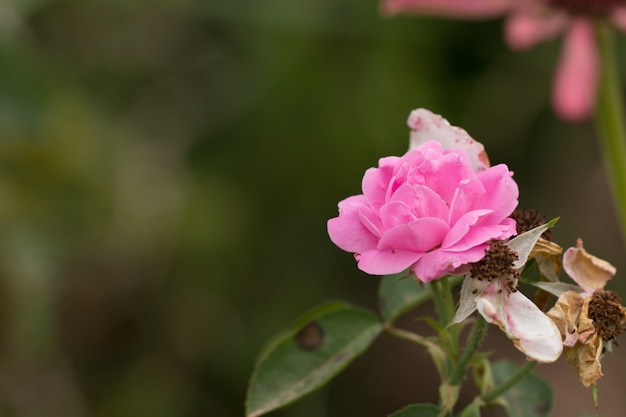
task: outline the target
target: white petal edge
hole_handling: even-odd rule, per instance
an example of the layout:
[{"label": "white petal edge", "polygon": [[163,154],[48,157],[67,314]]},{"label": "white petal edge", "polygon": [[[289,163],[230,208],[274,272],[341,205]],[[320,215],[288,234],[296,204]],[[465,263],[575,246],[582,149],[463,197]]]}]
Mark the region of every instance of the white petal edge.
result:
[{"label": "white petal edge", "polygon": [[410,142],[409,149],[413,149],[417,147],[421,144],[430,140],[434,140],[440,143],[444,150],[454,148],[461,148],[467,155],[474,171],[479,172],[488,169],[490,165],[487,155],[482,144],[474,139],[463,129],[452,125],[443,117],[423,108],[419,108],[412,111],[409,116],[407,123],[411,130],[410,135]]},{"label": "white petal edge", "polygon": [[518,254],[518,259],[513,263],[513,268],[518,269],[522,268],[526,263],[531,252],[542,233],[555,224],[558,218],[543,225],[537,227],[519,235],[509,241],[506,245],[510,249]]},{"label": "white petal edge", "polygon": [[516,347],[530,359],[545,363],[550,363],[556,361],[562,353],[563,347],[562,340],[559,330],[549,317],[545,314],[530,300],[519,291],[508,294],[505,290],[500,293],[491,291],[483,293],[476,301],[476,306],[479,312],[488,322],[498,325],[514,343]]},{"label": "white petal edge", "polygon": [[452,320],[452,324],[460,323],[467,319],[476,309],[476,297],[482,293],[483,288],[477,288],[477,280],[472,279],[470,275],[467,274],[462,284],[459,301],[459,305]]}]

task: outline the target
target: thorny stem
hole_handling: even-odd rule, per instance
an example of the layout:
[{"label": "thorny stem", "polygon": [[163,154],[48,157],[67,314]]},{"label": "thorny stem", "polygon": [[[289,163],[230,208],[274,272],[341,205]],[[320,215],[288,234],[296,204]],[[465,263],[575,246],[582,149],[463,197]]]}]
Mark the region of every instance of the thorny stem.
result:
[{"label": "thorny stem", "polygon": [[467,345],[456,364],[456,369],[451,381],[452,384],[460,384],[466,372],[466,369],[469,362],[474,355],[481,343],[486,333],[487,323],[481,315],[478,315],[472,331],[468,337]]},{"label": "thorny stem", "polygon": [[622,91],[614,50],[614,34],[612,28],[607,24],[598,24],[597,29],[597,36],[599,47],[601,63],[601,80],[595,117],[599,132],[600,144],[613,194],[615,206],[620,223],[624,242],[626,242],[626,127],[624,123],[624,108],[621,95]]},{"label": "thorny stem", "polygon": [[537,363],[536,361],[529,361],[507,380],[489,392],[482,395],[481,394],[481,398],[485,403],[489,404],[511,388],[533,370]]}]

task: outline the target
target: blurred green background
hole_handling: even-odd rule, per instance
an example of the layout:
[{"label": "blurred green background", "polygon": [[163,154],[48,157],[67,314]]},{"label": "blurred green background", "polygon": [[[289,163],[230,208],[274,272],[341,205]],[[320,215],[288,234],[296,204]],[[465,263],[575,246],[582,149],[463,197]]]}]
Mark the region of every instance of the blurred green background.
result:
[{"label": "blurred green background", "polygon": [[[351,255],[336,248],[327,238],[325,220],[336,215],[336,202],[360,191],[361,174],[383,156],[404,154],[408,141],[407,116],[412,108],[425,107],[441,114],[485,144],[493,163],[507,162],[521,188],[520,205],[562,218],[553,233],[564,247],[582,237],[588,250],[625,270],[624,251],[590,121],[570,125],[556,119],[549,106],[550,81],[561,40],[556,39],[522,53],[511,53],[502,42],[500,21],[476,23],[406,17],[382,18],[376,0],[234,0],[224,1],[176,0],[1,0],[0,11],[0,416],[107,417],[242,416],[247,381],[262,344],[306,310],[326,300],[343,299],[375,309],[377,280],[358,271]],[[329,386],[272,416],[383,416],[411,402],[436,401],[437,381],[425,353],[384,336]],[[593,411],[591,398],[564,363],[540,369],[555,386],[557,406]],[[618,348],[600,385],[601,415],[622,416],[626,403],[617,383],[626,377],[624,355]],[[492,330],[492,343],[512,349],[503,336]],[[610,287],[626,294],[621,272]],[[512,359],[523,360],[517,351],[509,350]]]}]

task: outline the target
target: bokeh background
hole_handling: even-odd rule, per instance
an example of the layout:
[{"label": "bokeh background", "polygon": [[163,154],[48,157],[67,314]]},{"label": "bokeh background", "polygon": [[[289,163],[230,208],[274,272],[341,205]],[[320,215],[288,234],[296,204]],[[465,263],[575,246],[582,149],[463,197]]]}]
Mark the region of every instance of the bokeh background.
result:
[{"label": "bokeh background", "polygon": [[[262,345],[306,310],[324,301],[342,299],[375,309],[377,280],[358,271],[351,256],[335,247],[327,238],[325,222],[336,214],[336,202],[360,191],[361,174],[383,156],[404,154],[408,141],[407,116],[412,108],[426,107],[464,128],[485,145],[493,162],[509,164],[521,189],[520,205],[561,219],[553,234],[564,247],[582,237],[588,250],[625,270],[624,252],[591,121],[569,124],[556,118],[549,106],[550,81],[560,45],[559,38],[522,53],[513,53],[503,45],[501,21],[457,22],[429,18],[381,17],[376,0],[208,0],[0,0],[0,415],[19,417],[123,417],[242,416],[247,381]],[[271,416],[383,416],[411,402],[436,401],[437,380],[425,352],[383,335],[374,346],[325,388]],[[557,416],[595,413],[590,395],[563,361],[538,369],[554,385]],[[620,348],[604,361],[607,376],[600,381],[600,416],[622,416],[626,401],[620,390],[626,377],[625,351]],[[487,338],[496,355],[523,363],[523,358],[495,328]],[[621,271],[609,287],[626,294],[625,274]],[[429,305],[405,319],[410,327],[418,314],[433,314]]]}]

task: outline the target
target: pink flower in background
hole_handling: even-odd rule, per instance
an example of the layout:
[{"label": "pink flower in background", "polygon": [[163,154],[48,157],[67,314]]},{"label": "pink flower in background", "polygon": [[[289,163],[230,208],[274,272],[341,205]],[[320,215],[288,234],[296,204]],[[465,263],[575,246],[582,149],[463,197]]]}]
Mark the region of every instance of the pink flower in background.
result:
[{"label": "pink flower in background", "polygon": [[343,250],[354,253],[360,269],[370,274],[379,275],[398,273],[410,267],[420,281],[427,282],[457,271],[463,266],[481,260],[492,239],[505,239],[515,234],[515,221],[508,217],[517,206],[518,188],[507,166],[503,164],[489,167],[482,146],[461,129],[451,126],[441,117],[422,109],[412,113],[409,123],[412,128],[412,148],[403,156],[381,158],[378,167],[367,169],[362,181],[362,194],[349,197],[339,203],[339,216],[328,221],[328,232],[332,241]]},{"label": "pink flower in background", "polygon": [[594,106],[599,79],[599,58],[592,25],[598,17],[608,19],[622,31],[626,31],[626,2],[615,0],[382,0],[382,9],[386,14],[409,13],[471,19],[490,18],[506,15],[505,38],[510,47],[517,50],[528,48],[539,42],[553,37],[560,33],[564,33],[563,50],[555,73],[552,94],[552,104],[557,114],[568,120],[580,120],[589,116]]}]

